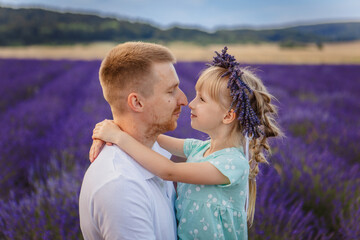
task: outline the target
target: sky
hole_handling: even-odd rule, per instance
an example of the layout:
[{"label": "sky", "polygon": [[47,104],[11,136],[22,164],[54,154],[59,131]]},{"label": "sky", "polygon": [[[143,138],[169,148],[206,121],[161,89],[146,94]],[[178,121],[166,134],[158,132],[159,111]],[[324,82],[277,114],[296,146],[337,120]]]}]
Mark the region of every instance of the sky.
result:
[{"label": "sky", "polygon": [[147,22],[164,29],[177,25],[192,28],[199,28],[210,31],[222,28],[233,28],[246,27],[259,28],[278,27],[305,24],[344,21],[360,21],[360,0],[245,0],[145,0],[38,0],[0,0],[0,6],[23,7],[35,6],[44,8],[75,12],[89,12],[104,16],[114,16],[135,21]]}]

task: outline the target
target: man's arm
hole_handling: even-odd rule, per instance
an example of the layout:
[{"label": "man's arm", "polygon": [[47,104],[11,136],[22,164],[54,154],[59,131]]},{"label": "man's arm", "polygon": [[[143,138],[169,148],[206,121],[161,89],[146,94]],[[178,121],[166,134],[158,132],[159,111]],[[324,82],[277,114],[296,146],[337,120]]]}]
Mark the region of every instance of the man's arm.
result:
[{"label": "man's arm", "polygon": [[155,239],[155,235],[154,231],[153,222],[152,204],[146,194],[146,193],[139,184],[132,180],[126,179],[121,176],[120,177],[108,183],[99,190],[94,196],[92,205],[93,207],[93,216],[94,224],[98,227],[100,232],[104,239],[117,239],[121,240],[146,239]]}]

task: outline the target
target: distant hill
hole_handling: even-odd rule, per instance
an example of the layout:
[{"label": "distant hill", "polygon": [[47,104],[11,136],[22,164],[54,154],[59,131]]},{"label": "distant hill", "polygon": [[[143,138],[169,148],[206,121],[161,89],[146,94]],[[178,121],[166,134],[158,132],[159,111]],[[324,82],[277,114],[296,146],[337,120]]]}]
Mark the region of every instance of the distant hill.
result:
[{"label": "distant hill", "polygon": [[166,30],[162,30],[149,24],[116,19],[111,17],[101,17],[96,15],[76,13],[63,13],[41,9],[32,9],[24,8],[16,9],[0,7],[0,45],[5,46],[27,45],[38,44],[63,44],[86,43],[98,41],[114,41],[119,42],[137,40],[163,42],[179,41],[194,42],[202,44],[219,43],[273,42],[283,44],[298,44],[349,41],[360,40],[360,22],[318,24],[274,29],[257,30],[251,29],[227,30],[219,30],[213,33],[200,30],[175,27]]}]

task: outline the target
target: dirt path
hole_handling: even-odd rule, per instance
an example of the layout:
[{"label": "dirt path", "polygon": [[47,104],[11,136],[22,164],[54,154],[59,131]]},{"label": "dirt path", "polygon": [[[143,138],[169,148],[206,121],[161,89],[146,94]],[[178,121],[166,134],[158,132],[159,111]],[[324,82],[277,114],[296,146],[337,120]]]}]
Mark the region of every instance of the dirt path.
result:
[{"label": "dirt path", "polygon": [[[230,53],[236,56],[237,60],[247,63],[268,63],[301,64],[310,64],[314,63],[319,64],[334,63],[332,64],[351,63],[360,64],[360,40],[358,42],[327,44],[320,50],[314,45],[306,47],[289,49],[290,48],[281,48],[275,44],[264,44],[228,45]],[[111,48],[117,44],[114,43],[96,43],[87,45],[61,46],[40,46],[18,47],[0,47],[0,58],[26,58],[49,59],[102,59]],[[224,45],[212,45],[202,46],[184,43],[172,43],[167,46],[172,50],[179,61],[210,61],[214,55],[214,50],[220,51]]]}]

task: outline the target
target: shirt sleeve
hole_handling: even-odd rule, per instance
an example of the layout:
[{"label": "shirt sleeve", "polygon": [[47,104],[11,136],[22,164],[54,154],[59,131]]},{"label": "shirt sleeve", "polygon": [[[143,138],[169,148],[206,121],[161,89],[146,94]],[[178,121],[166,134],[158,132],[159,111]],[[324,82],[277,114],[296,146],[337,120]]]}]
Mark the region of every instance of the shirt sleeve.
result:
[{"label": "shirt sleeve", "polygon": [[92,205],[93,209],[93,219],[100,232],[104,239],[119,240],[148,239],[155,239],[151,203],[144,190],[135,181],[120,179],[115,179],[102,187],[94,196]]},{"label": "shirt sleeve", "polygon": [[223,187],[227,187],[232,185],[240,181],[245,181],[248,179],[249,169],[249,165],[245,158],[242,156],[224,155],[220,155],[215,158],[208,161],[214,166],[225,176],[230,180],[230,184],[220,185],[219,186]]},{"label": "shirt sleeve", "polygon": [[203,141],[196,139],[188,138],[190,139],[185,139],[183,148],[185,156],[188,158],[192,151],[201,144],[202,144]]}]

